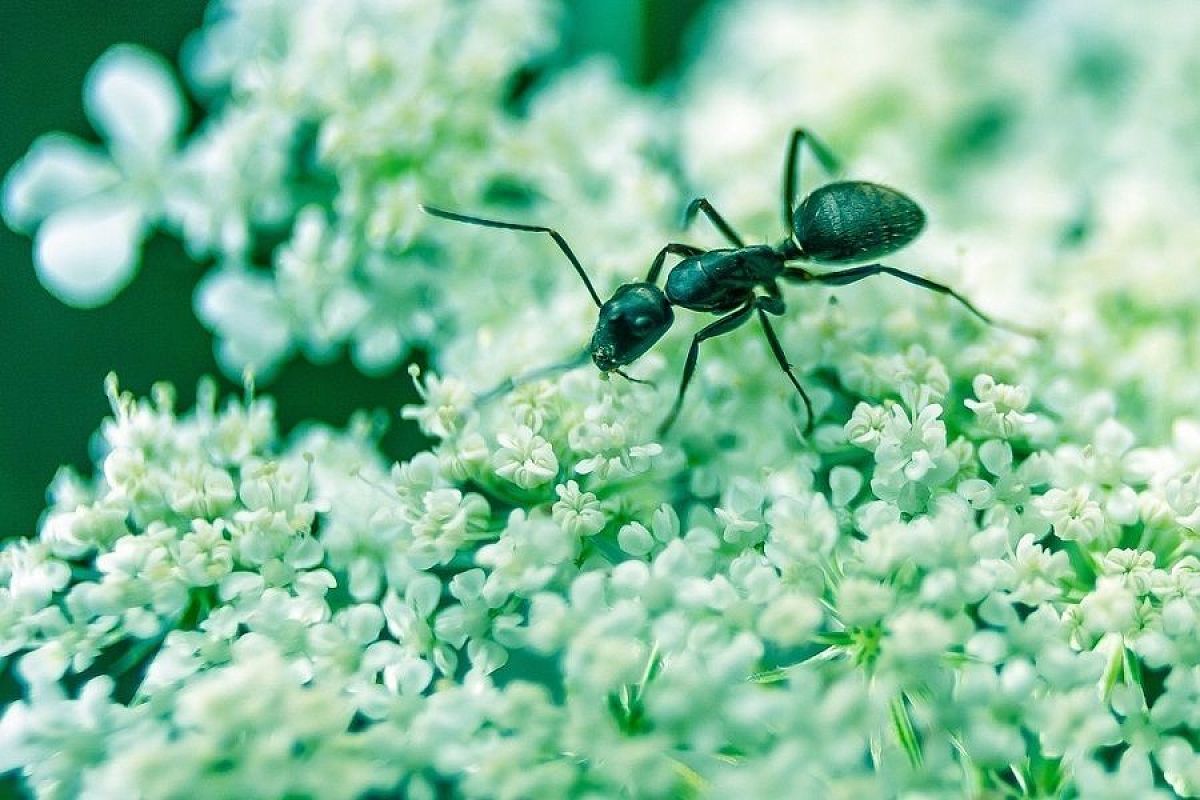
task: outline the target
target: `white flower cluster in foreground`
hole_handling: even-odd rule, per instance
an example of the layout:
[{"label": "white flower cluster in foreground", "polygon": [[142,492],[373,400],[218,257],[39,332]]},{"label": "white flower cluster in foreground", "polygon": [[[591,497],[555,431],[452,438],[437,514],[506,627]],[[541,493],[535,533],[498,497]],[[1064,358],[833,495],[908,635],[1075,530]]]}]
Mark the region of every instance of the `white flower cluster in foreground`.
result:
[{"label": "white flower cluster in foreground", "polygon": [[[1200,503],[1200,423],[1181,423],[1171,446],[1139,449],[1127,429],[1109,417],[1084,441],[1034,449],[1028,436],[1042,421],[1018,391],[982,375],[959,410],[866,397],[851,413],[837,448],[764,482],[732,477],[712,507],[679,484],[679,453],[647,439],[648,390],[576,374],[527,386],[482,408],[455,379],[426,379],[424,404],[408,411],[440,444],[389,470],[378,459],[365,418],[343,432],[316,427],[280,441],[269,401],[217,405],[206,387],[196,410],[179,417],[164,386],[150,403],[115,391],[96,479],[60,476],[39,539],[12,543],[0,555],[2,645],[29,691],[0,720],[0,752],[43,797],[356,795],[401,786],[418,797],[444,787],[474,797],[634,796],[884,796],[918,791],[952,798],[967,789],[1038,795],[1070,783],[1085,796],[1166,796],[1155,775],[1183,794],[1200,793],[1200,757],[1192,747],[1200,665],[1200,562],[1192,553]],[[998,417],[998,395],[1017,406]]]},{"label": "white flower cluster in foreground", "polygon": [[[368,330],[316,324],[350,286],[401,343],[425,313],[439,369],[414,376],[423,402],[402,410],[434,444],[397,465],[380,455],[371,418],[277,434],[269,400],[219,403],[203,386],[195,410],[179,414],[166,387],[142,401],[109,386],[114,416],[102,426],[94,477],[59,476],[39,535],[0,550],[0,663],[25,689],[0,717],[0,770],[17,770],[37,797],[642,797],[1167,798],[1200,794],[1200,424],[1196,412],[1194,234],[1183,222],[1200,201],[1187,183],[1188,51],[1176,44],[1195,14],[1165,25],[1146,14],[1088,18],[1068,3],[1012,10],[942,3],[734,3],[684,82],[682,173],[749,235],[778,237],[777,172],[789,128],[805,122],[928,206],[933,230],[894,263],[949,280],[988,310],[1045,328],[1040,340],[984,326],[951,300],[880,279],[840,290],[789,290],[780,339],[814,401],[815,431],[755,325],[704,343],[694,386],[669,436],[654,433],[673,397],[685,343],[702,322],[682,311],[673,333],[630,370],[651,387],[577,368],[488,393],[503,378],[568,357],[586,341],[595,314],[576,276],[547,240],[416,217],[418,199],[560,225],[604,290],[644,271],[683,195],[645,150],[670,119],[595,72],[566,72],[535,93],[523,118],[501,110],[500,78],[545,37],[543,20],[529,3],[425,4],[364,0],[293,15],[282,2],[224,4],[193,50],[192,76],[212,92],[212,116],[160,184],[166,221],[222,264],[200,292],[233,363],[273,364],[296,344],[317,355]],[[35,151],[8,181],[8,217],[27,227],[54,208],[39,230],[41,265],[83,199],[49,191],[84,181],[95,161]],[[116,50],[92,74],[96,97],[144,96],[161,73],[136,51]],[[272,169],[260,119],[310,139],[310,170]],[[1101,175],[1068,155],[1096,114],[1115,132]],[[245,339],[266,313],[263,296],[287,319],[276,347]],[[1154,155],[1136,163],[1121,143],[1149,135],[1144,108],[1159,109]],[[1125,55],[1126,89],[1110,92],[1109,46]],[[1045,95],[1026,93],[1011,64],[1048,77]],[[262,228],[274,225],[287,237],[258,264]],[[400,343],[373,362],[382,367],[400,359]],[[112,135],[117,166],[131,140]]]}]

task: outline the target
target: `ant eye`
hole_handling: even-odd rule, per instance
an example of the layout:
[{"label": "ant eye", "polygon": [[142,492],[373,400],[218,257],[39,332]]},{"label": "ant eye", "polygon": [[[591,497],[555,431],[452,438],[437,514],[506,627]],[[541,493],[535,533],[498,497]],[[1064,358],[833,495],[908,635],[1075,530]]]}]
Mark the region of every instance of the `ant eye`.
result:
[{"label": "ant eye", "polygon": [[638,331],[644,331],[652,327],[654,323],[652,318],[647,315],[637,315],[632,321],[632,327]]}]

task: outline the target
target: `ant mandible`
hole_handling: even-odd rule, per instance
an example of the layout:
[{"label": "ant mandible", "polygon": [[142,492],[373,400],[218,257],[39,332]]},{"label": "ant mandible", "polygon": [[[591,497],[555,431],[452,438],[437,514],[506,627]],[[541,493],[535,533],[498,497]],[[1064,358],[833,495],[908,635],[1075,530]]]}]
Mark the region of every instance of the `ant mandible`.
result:
[{"label": "ant mandible", "polygon": [[[702,212],[733,247],[708,250],[679,242],[667,243],[656,256],[644,281],[622,284],[607,301],[602,302],[583,266],[560,233],[550,228],[469,216],[422,204],[423,211],[448,220],[489,227],[548,234],[574,267],[599,310],[599,319],[586,352],[600,370],[628,377],[621,369],[641,357],[665,334],[675,320],[672,306],[723,315],[693,335],[674,403],[657,431],[664,436],[677,418],[696,367],[701,342],[734,331],[756,314],[773,356],[799,394],[807,410],[806,436],[815,422],[810,399],[794,373],[768,315],[782,315],[786,309],[778,281],[840,287],[883,273],[926,289],[951,296],[982,321],[1032,336],[1025,328],[993,319],[952,288],[898,268],[873,263],[817,274],[793,263],[840,265],[872,260],[904,248],[923,230],[926,215],[912,199],[892,188],[866,181],[846,180],[824,184],[795,205],[799,180],[801,147],[805,144],[828,174],[839,173],[838,160],[822,142],[800,127],[791,133],[784,164],[782,210],[787,236],[777,244],[747,245],[705,197],[697,198],[686,207],[685,226]],[[665,291],[656,284],[668,254],[682,257],[666,276]],[[539,376],[556,368],[536,371]]]}]

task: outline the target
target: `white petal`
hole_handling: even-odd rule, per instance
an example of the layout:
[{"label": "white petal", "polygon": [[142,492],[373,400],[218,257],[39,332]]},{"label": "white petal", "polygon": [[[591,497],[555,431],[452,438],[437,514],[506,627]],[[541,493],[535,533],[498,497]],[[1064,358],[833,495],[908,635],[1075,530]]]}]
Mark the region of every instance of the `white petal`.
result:
[{"label": "white petal", "polygon": [[406,603],[421,617],[429,616],[437,607],[442,589],[441,582],[431,575],[420,575],[412,581],[406,589]]},{"label": "white petal", "polygon": [[182,128],[184,109],[181,93],[167,62],[157,55],[133,45],[117,45],[104,53],[93,66],[85,81],[84,96],[85,107],[96,128],[104,133],[118,150],[131,150],[143,154],[157,154],[167,149]]},{"label": "white petal", "polygon": [[227,268],[210,273],[200,282],[194,297],[195,312],[204,325],[214,330],[219,338],[218,357],[222,368],[232,377],[239,376],[244,369],[251,368],[260,379],[267,379],[292,345],[292,332],[284,304],[279,298],[273,281],[235,268]]},{"label": "white petal", "polygon": [[105,304],[129,283],[137,266],[140,246],[145,233],[145,220],[139,205],[128,201],[109,200],[70,207],[49,217],[37,232],[35,258],[39,279],[48,290],[66,304],[81,307],[93,307]]},{"label": "white petal", "polygon": [[40,647],[25,654],[18,660],[18,673],[29,684],[42,686],[56,682],[64,675],[70,663],[70,657],[61,641],[53,639]]},{"label": "white petal", "polygon": [[352,352],[352,358],[356,367],[370,375],[380,375],[388,371],[399,358],[403,351],[405,342],[400,332],[394,325],[378,324],[360,329],[357,333]]},{"label": "white petal", "polygon": [[415,696],[423,692],[432,680],[434,671],[432,665],[422,659],[412,656],[408,656],[399,663],[385,669],[385,682],[389,676],[389,672],[393,678],[393,683],[401,693]]},{"label": "white petal", "polygon": [[5,222],[14,230],[28,233],[45,218],[67,206],[116,184],[120,179],[120,174],[108,158],[76,138],[64,134],[56,133],[38,137],[25,156],[14,165],[5,178],[3,186],[3,213]]}]

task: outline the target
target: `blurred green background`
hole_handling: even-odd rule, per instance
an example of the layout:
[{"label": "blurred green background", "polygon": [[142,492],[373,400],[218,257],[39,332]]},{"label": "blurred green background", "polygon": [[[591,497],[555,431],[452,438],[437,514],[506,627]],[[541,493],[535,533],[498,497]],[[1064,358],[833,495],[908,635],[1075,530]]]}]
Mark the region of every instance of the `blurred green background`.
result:
[{"label": "blurred green background", "polygon": [[[30,241],[0,225],[0,377],[0,538],[33,535],[45,503],[45,490],[60,464],[90,470],[89,440],[108,410],[101,383],[110,369],[118,373],[123,387],[143,395],[158,379],[175,383],[182,407],[190,407],[198,377],[218,374],[210,337],[192,315],[192,290],[203,269],[187,259],[176,241],[158,235],[148,243],[137,279],[109,305],[96,310],[75,310],[60,304],[41,287],[33,272]],[[120,42],[140,43],[174,61],[185,36],[200,25],[207,3],[200,0],[37,0],[0,0],[0,121],[0,171],[6,172],[39,134],[59,129],[95,141],[82,108],[81,91],[87,69],[108,46]],[[615,56],[630,82],[646,84],[667,75],[678,61],[683,30],[705,0],[574,0],[566,5],[561,63],[598,50]],[[415,397],[404,370],[380,379],[367,379],[344,361],[321,367],[295,360],[265,390],[278,399],[279,419],[284,431],[307,418],[342,424],[356,408],[395,410]],[[415,430],[395,423],[383,441],[385,452],[396,459],[415,450]],[[238,393],[241,387],[223,380],[221,389]]]}]

